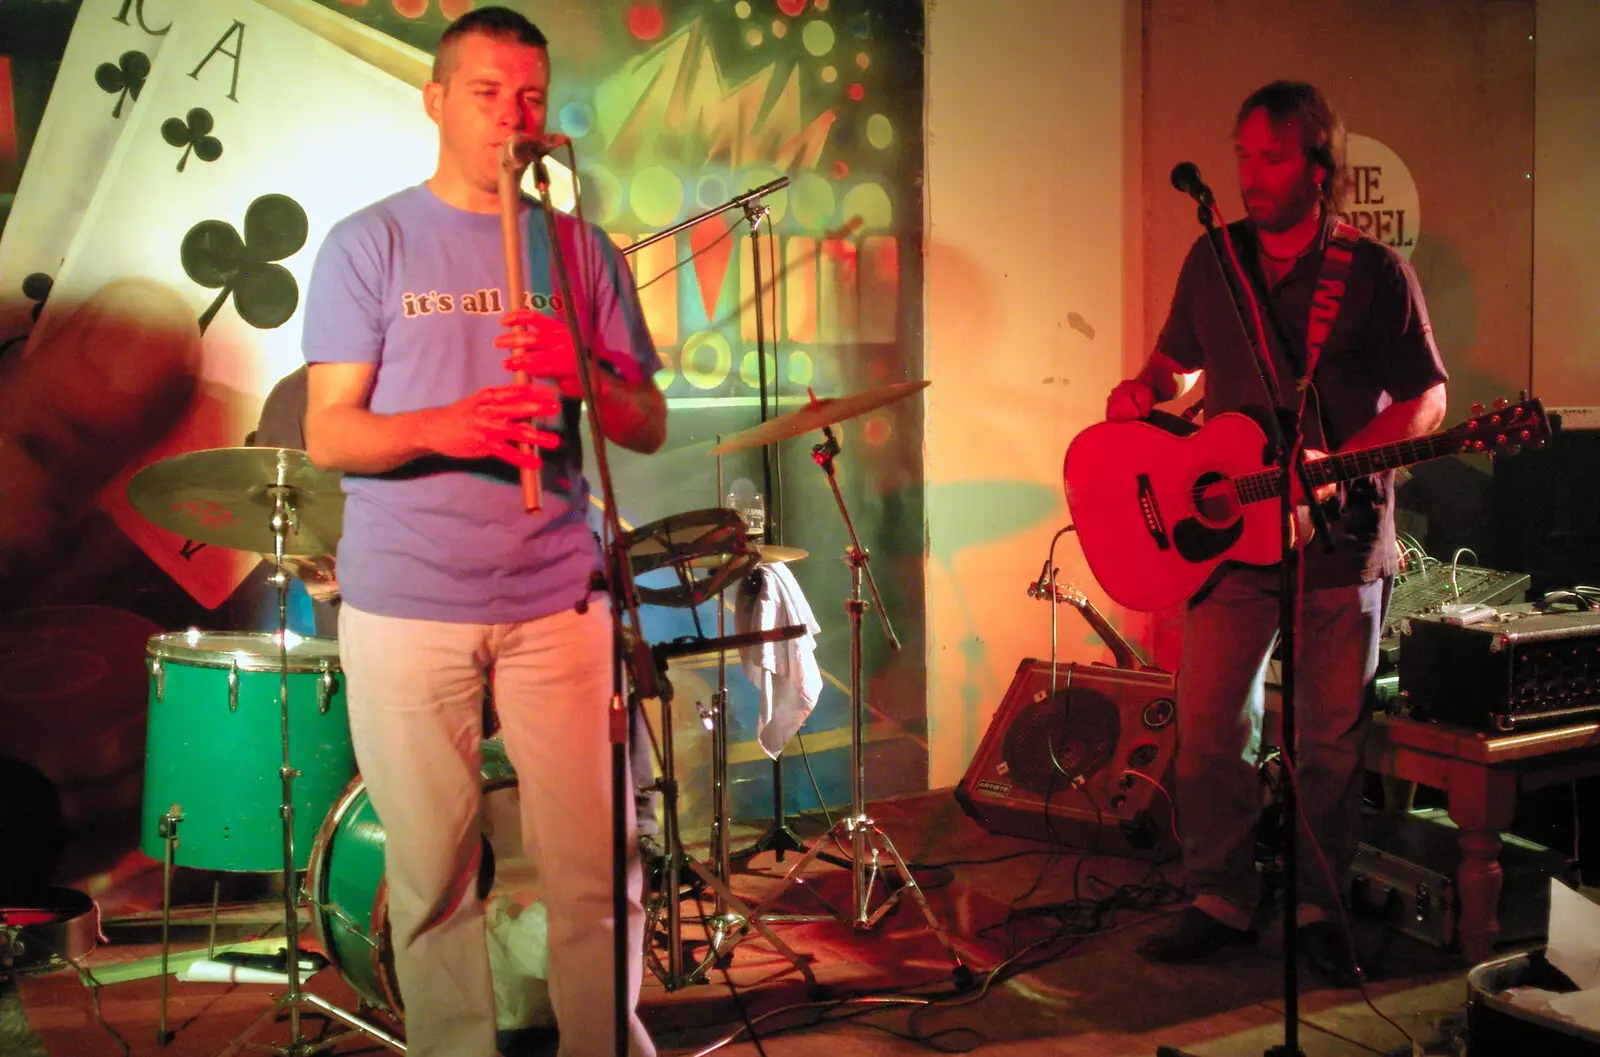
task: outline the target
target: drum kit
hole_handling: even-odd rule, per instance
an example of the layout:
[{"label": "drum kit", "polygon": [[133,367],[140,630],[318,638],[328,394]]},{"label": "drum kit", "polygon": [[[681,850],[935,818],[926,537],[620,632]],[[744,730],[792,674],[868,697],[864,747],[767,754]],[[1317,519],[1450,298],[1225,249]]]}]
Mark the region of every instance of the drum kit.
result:
[{"label": "drum kit", "polygon": [[[301,450],[273,448],[224,448],[186,453],[143,468],[127,487],[131,504],[153,523],[201,543],[271,555],[277,600],[277,630],[265,633],[189,631],[152,635],[146,649],[151,695],[140,848],[163,863],[162,981],[159,1040],[165,1042],[172,867],[282,874],[287,990],[245,1037],[288,1010],[292,1042],[282,1053],[310,1053],[334,1044],[331,1034],[306,1043],[299,1027],[303,1008],[401,1053],[401,1037],[366,1015],[376,1010],[398,1029],[404,1011],[387,943],[382,830],[355,766],[336,642],[294,635],[287,627],[289,561],[333,554],[342,528],[341,476],[316,469]],[[766,923],[797,920],[768,909],[832,840],[851,849],[852,907],[834,915],[857,928],[871,928],[906,890],[913,894],[961,979],[967,971],[898,852],[865,812],[863,801],[861,630],[865,584],[892,646],[898,647],[833,471],[840,448],[831,426],[909,396],[928,382],[893,384],[837,399],[818,399],[729,438],[713,449],[715,455],[823,432],[812,458],[826,474],[850,540],[844,559],[850,570],[852,781],[850,812],[800,859],[765,903],[750,909],[729,890],[725,653],[800,635],[801,625],[725,635],[721,596],[764,565],[800,560],[806,551],[759,542],[738,511],[720,507],[674,515],[626,532],[622,540],[633,573],[671,570],[671,585],[637,589],[642,603],[690,608],[718,599],[717,634],[650,647],[661,676],[671,660],[714,654],[720,661],[713,730],[712,867],[686,856],[678,830],[669,683],[663,677],[659,752],[667,850],[666,879],[653,909],[668,918],[667,959],[650,962],[670,989],[695,980],[752,932],[761,934],[811,979],[806,960],[785,946]],[[326,957],[359,995],[363,1008],[352,1014],[301,988],[298,905],[302,898]],[[687,965],[676,898],[683,868],[697,874],[718,900],[703,960]],[[510,855],[521,842],[515,813],[492,808],[517,782],[503,749],[493,738],[483,744],[484,829],[499,829]],[[903,883],[874,911],[868,901],[887,854]]]}]

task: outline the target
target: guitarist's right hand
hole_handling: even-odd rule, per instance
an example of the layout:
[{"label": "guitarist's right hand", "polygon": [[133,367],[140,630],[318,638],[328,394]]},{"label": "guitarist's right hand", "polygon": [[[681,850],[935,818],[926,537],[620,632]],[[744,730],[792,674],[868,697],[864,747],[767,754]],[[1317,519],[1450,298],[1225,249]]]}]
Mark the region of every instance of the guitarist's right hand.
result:
[{"label": "guitarist's right hand", "polygon": [[1128,421],[1146,418],[1152,410],[1156,401],[1156,394],[1153,387],[1141,377],[1122,381],[1112,391],[1108,397],[1106,408],[1106,419],[1113,422]]}]

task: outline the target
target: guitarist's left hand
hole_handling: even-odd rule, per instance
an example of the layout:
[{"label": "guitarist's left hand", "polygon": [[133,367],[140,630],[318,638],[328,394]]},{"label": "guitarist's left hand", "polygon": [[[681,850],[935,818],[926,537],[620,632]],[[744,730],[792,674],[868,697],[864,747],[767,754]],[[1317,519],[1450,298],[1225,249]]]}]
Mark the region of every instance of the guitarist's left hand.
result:
[{"label": "guitarist's left hand", "polygon": [[[1329,483],[1316,487],[1314,499],[1320,505],[1336,495],[1338,483]],[[1316,461],[1327,458],[1329,453],[1320,449],[1304,448],[1303,453],[1304,462],[1308,465]],[[1306,503],[1298,474],[1293,479],[1293,496],[1297,505]]]}]

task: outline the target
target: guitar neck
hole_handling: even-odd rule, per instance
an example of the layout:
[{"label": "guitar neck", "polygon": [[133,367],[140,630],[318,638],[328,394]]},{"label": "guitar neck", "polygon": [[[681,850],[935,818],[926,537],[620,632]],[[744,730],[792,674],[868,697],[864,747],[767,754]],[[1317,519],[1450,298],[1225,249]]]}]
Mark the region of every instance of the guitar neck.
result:
[{"label": "guitar neck", "polygon": [[[1307,464],[1307,475],[1313,487],[1347,481],[1355,478],[1436,459],[1458,453],[1461,447],[1451,431],[1441,431],[1429,435],[1336,454]],[[1246,475],[1238,479],[1238,491],[1241,502],[1263,501],[1278,496],[1280,479],[1277,469],[1273,468]]]}]

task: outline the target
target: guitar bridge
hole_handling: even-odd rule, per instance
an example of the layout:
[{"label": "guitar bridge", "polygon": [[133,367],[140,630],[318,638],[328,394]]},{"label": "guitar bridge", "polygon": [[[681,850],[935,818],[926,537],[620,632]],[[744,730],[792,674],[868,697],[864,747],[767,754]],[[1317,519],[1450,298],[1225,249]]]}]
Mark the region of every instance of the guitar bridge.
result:
[{"label": "guitar bridge", "polygon": [[1167,532],[1147,474],[1138,474],[1137,479],[1139,505],[1146,528],[1159,550],[1165,551],[1171,549],[1171,542]]}]

